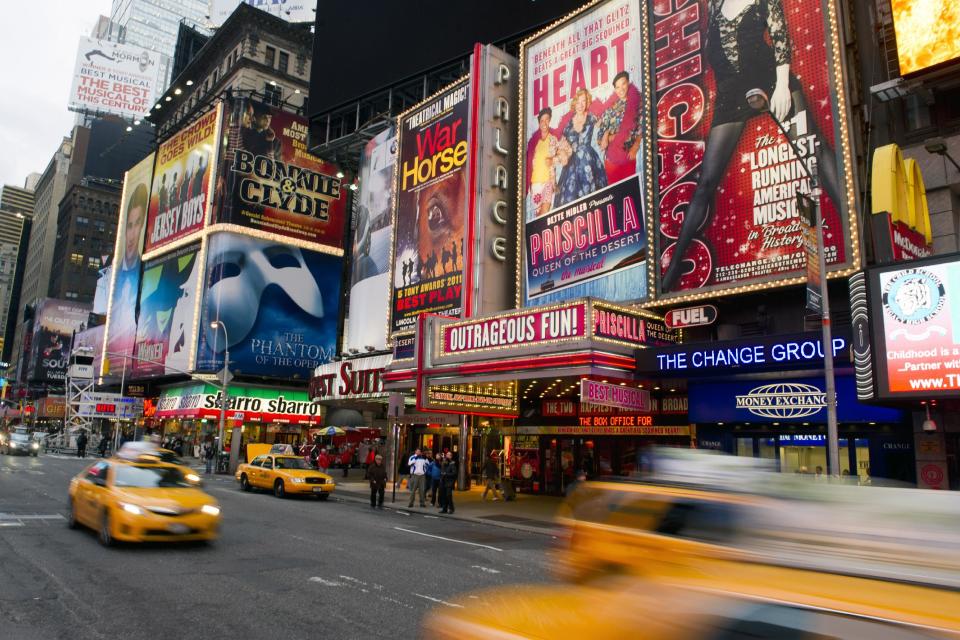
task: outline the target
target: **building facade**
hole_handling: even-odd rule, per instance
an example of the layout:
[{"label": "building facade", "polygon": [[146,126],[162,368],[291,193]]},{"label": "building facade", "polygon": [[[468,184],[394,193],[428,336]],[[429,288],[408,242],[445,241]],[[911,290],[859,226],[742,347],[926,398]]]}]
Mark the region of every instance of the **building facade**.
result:
[{"label": "building facade", "polygon": [[10,188],[5,186],[0,197],[0,299],[3,303],[0,309],[0,325],[3,329],[2,361],[8,362],[13,345],[19,299],[22,286],[24,259],[29,238],[32,215],[32,192],[18,189],[16,210],[8,210],[2,202]]}]

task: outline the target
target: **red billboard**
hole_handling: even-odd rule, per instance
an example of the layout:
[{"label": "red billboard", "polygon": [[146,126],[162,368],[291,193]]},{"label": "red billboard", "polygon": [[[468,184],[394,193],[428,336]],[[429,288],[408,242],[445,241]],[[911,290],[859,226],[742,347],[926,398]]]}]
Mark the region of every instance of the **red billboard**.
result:
[{"label": "red billboard", "polygon": [[[855,222],[849,219],[853,195],[846,181],[850,164],[838,54],[826,45],[838,28],[832,2],[797,0],[752,0],[735,4],[713,1],[696,3],[654,2],[654,66],[656,80],[659,171],[658,236],[660,295],[678,298],[803,281],[806,263],[802,225],[795,196],[810,189],[806,171],[816,169],[822,191],[821,209],[827,227],[823,248],[829,270],[858,266]],[[783,135],[774,118],[788,131],[797,151]]]},{"label": "red billboard", "polygon": [[228,108],[227,121],[224,126],[226,146],[223,154],[217,182],[217,221],[290,237],[298,240],[342,248],[347,196],[341,189],[338,167],[307,153],[308,126],[305,118],[249,98],[234,99]]}]

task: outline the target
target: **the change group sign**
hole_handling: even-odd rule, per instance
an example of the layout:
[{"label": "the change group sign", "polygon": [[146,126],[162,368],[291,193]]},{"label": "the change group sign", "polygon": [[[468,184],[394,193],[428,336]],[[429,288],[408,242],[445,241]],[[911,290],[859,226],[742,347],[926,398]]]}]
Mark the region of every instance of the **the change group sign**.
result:
[{"label": "the change group sign", "polygon": [[130,118],[139,117],[147,113],[152,108],[157,94],[162,90],[159,77],[160,67],[160,54],[138,47],[87,38],[80,38],[74,76],[68,103],[71,109],[114,114]]}]

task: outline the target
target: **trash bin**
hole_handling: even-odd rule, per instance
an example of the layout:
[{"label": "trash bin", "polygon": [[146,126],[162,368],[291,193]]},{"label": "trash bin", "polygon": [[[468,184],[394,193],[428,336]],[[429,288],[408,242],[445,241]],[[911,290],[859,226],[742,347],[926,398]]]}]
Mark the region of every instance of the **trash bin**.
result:
[{"label": "trash bin", "polygon": [[216,469],[217,474],[229,474],[229,452],[221,452],[217,460]]},{"label": "trash bin", "polygon": [[500,482],[505,501],[514,501],[518,498],[513,484],[510,478],[503,477]]}]

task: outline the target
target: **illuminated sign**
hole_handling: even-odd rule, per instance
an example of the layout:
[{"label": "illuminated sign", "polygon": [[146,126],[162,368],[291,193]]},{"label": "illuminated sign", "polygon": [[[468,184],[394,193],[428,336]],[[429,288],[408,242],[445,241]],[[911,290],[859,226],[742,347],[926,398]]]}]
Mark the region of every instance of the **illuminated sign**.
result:
[{"label": "illuminated sign", "polygon": [[944,65],[960,58],[960,5],[954,0],[892,0],[891,7],[901,76]]},{"label": "illuminated sign", "polygon": [[565,400],[543,400],[541,407],[541,416],[546,417],[575,417],[578,413],[578,407],[576,402]]},{"label": "illuminated sign", "polygon": [[595,404],[615,407],[627,411],[647,412],[651,408],[649,391],[624,385],[614,385],[581,378],[580,395],[582,401]]},{"label": "illuminated sign", "polygon": [[[579,436],[602,435],[629,435],[652,436],[690,436],[690,429],[689,425],[665,426],[651,425],[645,421],[648,416],[636,416],[640,420],[633,424],[619,424],[605,423],[601,420],[599,424],[586,424],[563,426],[519,426],[514,428],[516,436],[535,435],[568,435]],[[506,428],[503,433],[509,433],[510,429]]]},{"label": "illuminated sign", "polygon": [[116,404],[111,404],[99,403],[95,405],[95,412],[99,414],[103,414],[116,415]]},{"label": "illuminated sign", "polygon": [[385,367],[389,365],[392,359],[388,354],[372,357],[325,364],[317,367],[310,382],[310,398],[324,400],[341,398],[380,397],[385,395],[383,388],[383,375]]},{"label": "illuminated sign", "polygon": [[493,415],[515,417],[519,414],[519,408],[516,388],[513,383],[499,383],[490,386],[461,384],[455,385],[426,385],[426,392],[418,395],[418,411],[431,411],[465,413],[480,415]]},{"label": "illuminated sign", "polygon": [[666,345],[675,344],[679,341],[677,332],[673,331],[665,322],[624,308],[607,306],[599,303],[594,303],[593,310],[593,335],[598,338],[638,345]]},{"label": "illuminated sign", "polygon": [[[638,370],[643,372],[660,373],[680,371],[704,371],[733,368],[767,368],[781,366],[811,365],[819,366],[823,359],[822,343],[819,334],[801,334],[800,338],[746,342],[719,342],[646,352],[638,354]],[[845,356],[849,343],[847,338],[836,335],[833,339],[833,357]]]},{"label": "illuminated sign", "polygon": [[819,388],[808,384],[798,383],[776,383],[755,387],[745,394],[736,396],[736,409],[744,409],[757,416],[772,418],[800,418],[814,415],[826,406],[826,393]]},{"label": "illuminated sign", "polygon": [[581,303],[554,308],[525,311],[474,321],[450,324],[442,328],[441,343],[444,354],[470,353],[505,347],[515,347],[555,341],[583,338],[587,335],[585,304]]},{"label": "illuminated sign", "polygon": [[718,314],[716,307],[712,305],[701,305],[701,306],[681,308],[668,311],[665,315],[664,319],[667,326],[672,329],[684,328],[709,325],[716,321]]},{"label": "illuminated sign", "polygon": [[878,262],[904,261],[932,256],[932,235],[929,211],[923,178],[917,163],[914,159],[904,160],[900,149],[895,143],[876,149],[873,157],[871,177],[871,194],[874,244]]},{"label": "illuminated sign", "polygon": [[611,427],[624,426],[628,427],[635,426],[650,426],[654,423],[651,415],[603,415],[601,416],[583,416],[578,419],[580,426],[613,426]]}]

